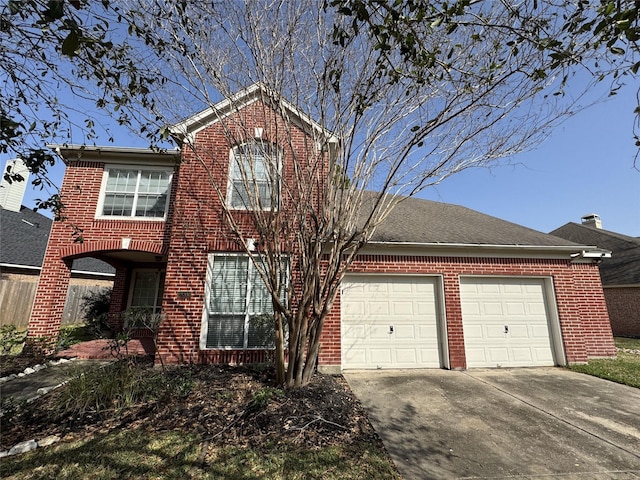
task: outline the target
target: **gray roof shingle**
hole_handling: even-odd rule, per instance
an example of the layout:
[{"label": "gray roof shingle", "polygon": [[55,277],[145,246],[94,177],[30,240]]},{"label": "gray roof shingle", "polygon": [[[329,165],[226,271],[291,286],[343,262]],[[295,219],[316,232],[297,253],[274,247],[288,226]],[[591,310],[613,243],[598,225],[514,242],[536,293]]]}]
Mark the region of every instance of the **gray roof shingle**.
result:
[{"label": "gray roof shingle", "polygon": [[593,244],[600,248],[610,250],[612,254],[610,259],[604,259],[600,265],[601,278],[604,285],[617,285],[640,284],[640,238],[633,237],[606,230],[570,222],[549,233],[575,242]]},{"label": "gray roof shingle", "polygon": [[[575,243],[460,206],[415,198],[405,198],[394,208],[388,218],[379,226],[372,239],[373,242],[406,243],[482,245],[565,247],[577,245]],[[370,193],[370,200],[377,194]]]},{"label": "gray roof shingle", "polygon": [[[52,220],[39,213],[35,212],[29,208],[22,206],[19,212],[15,212],[0,208],[0,264],[6,264],[41,268],[52,223]],[[82,258],[74,261],[73,270],[97,273],[114,273],[114,269],[106,263],[94,258]]]}]

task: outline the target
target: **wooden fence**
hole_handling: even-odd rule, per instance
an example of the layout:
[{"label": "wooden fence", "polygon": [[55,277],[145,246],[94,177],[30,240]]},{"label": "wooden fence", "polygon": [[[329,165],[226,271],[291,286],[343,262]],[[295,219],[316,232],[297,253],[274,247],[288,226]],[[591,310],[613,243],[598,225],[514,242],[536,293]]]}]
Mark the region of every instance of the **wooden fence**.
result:
[{"label": "wooden fence", "polygon": [[[37,283],[25,281],[6,280],[2,279],[0,283],[0,326],[7,325],[14,325],[19,328],[27,328],[36,289]],[[90,292],[97,292],[103,290],[106,286],[86,285],[71,285],[69,287],[62,320],[62,325],[71,325],[83,322],[82,298]]]}]

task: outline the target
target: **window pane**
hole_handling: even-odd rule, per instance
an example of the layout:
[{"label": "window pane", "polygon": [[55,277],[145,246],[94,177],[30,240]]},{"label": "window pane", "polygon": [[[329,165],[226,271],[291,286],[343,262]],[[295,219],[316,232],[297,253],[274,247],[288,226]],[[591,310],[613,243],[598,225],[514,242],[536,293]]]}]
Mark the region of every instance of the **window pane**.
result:
[{"label": "window pane", "polygon": [[248,348],[256,348],[260,347],[265,348],[273,348],[275,345],[275,333],[272,314],[263,314],[261,315],[254,315],[250,317],[249,321]]},{"label": "window pane", "polygon": [[209,315],[206,343],[206,348],[244,348],[244,325],[245,319],[244,315],[231,316],[227,315]]},{"label": "window pane", "polygon": [[[274,348],[273,311],[271,296],[257,269],[247,255],[210,255],[209,259],[208,312],[208,320],[206,342],[207,348]],[[288,262],[284,260],[285,276],[284,280],[288,279]],[[247,343],[244,343],[245,329],[248,322]]]},{"label": "window pane", "polygon": [[248,258],[241,256],[215,256],[212,267],[212,276],[210,300],[210,311],[220,313],[244,313],[246,310],[247,276]]},{"label": "window pane", "polygon": [[169,194],[171,174],[167,171],[143,170],[109,169],[104,199],[102,215],[109,216],[141,217],[154,218],[164,218]]},{"label": "window pane", "polygon": [[260,276],[255,266],[253,266],[251,273],[251,295],[249,305],[249,314],[253,315],[265,313],[270,314],[273,312],[273,306],[270,293],[267,287]]},{"label": "window pane", "polygon": [[165,271],[136,271],[134,275],[134,284],[129,305],[133,308],[143,308],[155,313],[160,312],[162,301],[165,275]]},{"label": "window pane", "polygon": [[137,180],[138,172],[137,170],[113,170],[109,170],[107,185],[107,192],[125,192],[123,193],[135,192]]},{"label": "window pane", "polygon": [[168,189],[169,181],[169,176],[167,172],[159,171],[142,171],[141,176],[139,190],[140,193],[145,193],[166,194]]},{"label": "window pane", "polygon": [[167,199],[167,195],[139,195],[136,210],[136,216],[155,218],[160,218],[164,217],[165,213]]},{"label": "window pane", "polygon": [[271,195],[273,187],[278,181],[278,163],[277,148],[271,144],[258,141],[234,147],[233,158],[231,173],[231,190],[229,203],[232,208],[253,208],[258,200],[260,206],[267,209],[272,207]]},{"label": "window pane", "polygon": [[108,216],[131,216],[132,212],[134,197],[133,195],[117,194],[106,193],[103,206],[103,215]]}]

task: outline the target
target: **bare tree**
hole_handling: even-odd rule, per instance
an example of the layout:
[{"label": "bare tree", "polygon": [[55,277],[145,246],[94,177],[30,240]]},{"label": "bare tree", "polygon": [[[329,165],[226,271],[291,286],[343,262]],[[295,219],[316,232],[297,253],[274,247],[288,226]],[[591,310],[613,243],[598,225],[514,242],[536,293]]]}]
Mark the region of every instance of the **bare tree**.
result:
[{"label": "bare tree", "polygon": [[[467,168],[487,165],[538,143],[554,123],[574,110],[581,93],[562,92],[574,64],[557,60],[545,43],[562,33],[563,23],[558,17],[558,6],[548,2],[532,7],[526,1],[514,8],[511,2],[471,2],[456,18],[455,28],[435,16],[413,22],[406,33],[421,50],[419,61],[408,61],[403,49],[385,48],[383,29],[359,29],[349,12],[333,8],[321,0],[247,0],[243,2],[167,2],[142,0],[130,5],[132,24],[145,33],[145,47],[154,47],[172,90],[156,90],[150,120],[178,126],[163,129],[164,134],[173,136],[209,176],[213,193],[230,231],[244,247],[271,296],[278,383],[298,387],[309,382],[319,356],[321,331],[338,293],[341,280],[351,263],[398,202]],[[179,115],[223,101],[235,115],[219,116],[231,147],[248,138],[256,139],[233,152],[234,182],[230,186],[212,172],[216,159],[180,129]],[[237,91],[248,88],[262,99],[254,114],[268,121],[273,133],[268,143],[254,133],[254,124],[242,117]],[[584,65],[594,52],[580,49],[578,40],[573,51]],[[298,143],[294,126],[306,123],[305,144]]]}]

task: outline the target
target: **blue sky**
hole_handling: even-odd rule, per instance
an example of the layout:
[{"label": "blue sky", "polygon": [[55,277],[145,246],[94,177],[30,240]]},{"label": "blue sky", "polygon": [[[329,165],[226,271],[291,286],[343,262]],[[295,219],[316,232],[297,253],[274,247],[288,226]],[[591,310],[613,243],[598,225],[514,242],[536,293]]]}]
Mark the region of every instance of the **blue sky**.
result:
[{"label": "blue sky", "polygon": [[571,221],[579,224],[582,216],[589,213],[599,213],[603,223],[603,228],[632,236],[640,236],[640,171],[634,168],[634,157],[637,151],[633,138],[634,106],[638,104],[636,97],[638,83],[630,83],[616,95],[577,114],[555,128],[551,136],[535,150],[519,154],[510,158],[511,165],[487,169],[475,169],[466,171],[446,179],[442,184],[422,194],[424,198],[460,205],[544,232],[548,232]]},{"label": "blue sky", "polygon": [[[605,229],[633,236],[640,236],[640,171],[634,169],[634,156],[637,150],[632,135],[637,85],[629,83],[619,94],[576,115],[555,128],[551,136],[535,150],[517,155],[508,159],[510,165],[490,169],[481,168],[465,171],[447,179],[440,185],[423,192],[420,197],[460,205],[544,232],[548,232],[570,221],[579,223],[582,215],[589,213],[599,213]],[[147,143],[127,132],[118,135],[114,145],[146,147]],[[43,192],[28,187],[24,202],[25,206],[34,207],[36,198],[46,198]],[[60,185],[65,167],[61,163],[52,170],[52,178]],[[95,143],[107,145],[107,140]]]}]

